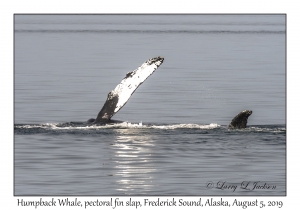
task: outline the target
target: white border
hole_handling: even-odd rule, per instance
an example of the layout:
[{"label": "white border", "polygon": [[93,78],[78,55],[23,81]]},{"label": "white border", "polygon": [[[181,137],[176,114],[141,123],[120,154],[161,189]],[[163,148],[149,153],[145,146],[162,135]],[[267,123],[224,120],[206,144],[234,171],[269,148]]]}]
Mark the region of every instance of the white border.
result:
[{"label": "white border", "polygon": [[[1,209],[13,209],[17,208],[17,199],[21,197],[13,197],[13,14],[18,13],[203,13],[287,13],[287,99],[287,158],[288,162],[287,167],[287,197],[257,197],[261,200],[281,200],[285,203],[282,209],[289,209],[298,206],[298,179],[299,175],[298,164],[299,145],[296,131],[299,125],[295,122],[299,114],[297,110],[299,106],[299,102],[298,98],[299,94],[297,87],[299,79],[298,75],[299,65],[299,45],[299,23],[300,19],[299,15],[298,4],[294,1],[273,1],[269,0],[265,1],[258,0],[246,1],[235,0],[231,1],[218,0],[204,1],[193,1],[189,0],[181,1],[169,1],[155,0],[145,1],[125,0],[106,1],[100,0],[70,1],[57,0],[47,1],[29,0],[25,1],[17,0],[5,0],[1,2],[1,52],[1,94],[2,98],[1,103],[1,147],[1,181],[0,188],[1,198],[0,205]],[[224,197],[224,199],[233,201],[234,197]],[[212,207],[209,209],[218,209],[221,207]],[[248,197],[241,197],[244,201]],[[251,201],[255,197],[249,197]],[[216,196],[216,201],[220,198]],[[64,207],[63,209],[72,209]],[[136,199],[142,199],[142,197]]]}]

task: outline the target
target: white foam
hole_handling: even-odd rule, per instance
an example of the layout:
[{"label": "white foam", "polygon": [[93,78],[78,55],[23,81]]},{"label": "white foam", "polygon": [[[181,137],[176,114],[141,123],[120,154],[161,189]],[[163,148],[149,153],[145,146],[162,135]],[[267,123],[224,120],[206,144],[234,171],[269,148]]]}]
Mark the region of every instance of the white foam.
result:
[{"label": "white foam", "polygon": [[248,130],[258,132],[270,132],[277,133],[286,132],[286,128],[282,127],[275,128],[261,127],[263,128],[259,127],[257,127],[251,126],[253,127],[249,127],[244,130]]},{"label": "white foam", "polygon": [[141,122],[137,123],[125,122],[121,122],[123,123],[110,124],[102,125],[80,126],[68,125],[70,126],[61,126],[61,124],[57,123],[49,123],[37,125],[16,125],[15,128],[24,129],[30,129],[39,128],[55,130],[89,130],[110,129],[163,129],[167,130],[182,129],[212,129],[220,127],[220,125],[213,123],[207,125],[189,124],[181,124],[159,125],[145,125]]},{"label": "white foam", "polygon": [[213,129],[219,127],[220,127],[220,125],[213,123],[212,123],[208,125],[189,124],[183,124],[167,125],[161,125],[157,126],[155,125],[151,126],[152,128],[161,129],[185,129],[183,128],[190,129]]},{"label": "white foam", "polygon": [[182,129],[213,129],[219,127],[220,127],[220,125],[213,123],[212,123],[208,125],[188,124],[184,124],[158,125],[143,125],[141,121],[140,123],[122,122],[124,123],[112,124],[108,124],[103,126],[99,125],[93,125],[93,126],[101,129],[102,128],[128,128],[147,129],[163,129],[167,130]]}]

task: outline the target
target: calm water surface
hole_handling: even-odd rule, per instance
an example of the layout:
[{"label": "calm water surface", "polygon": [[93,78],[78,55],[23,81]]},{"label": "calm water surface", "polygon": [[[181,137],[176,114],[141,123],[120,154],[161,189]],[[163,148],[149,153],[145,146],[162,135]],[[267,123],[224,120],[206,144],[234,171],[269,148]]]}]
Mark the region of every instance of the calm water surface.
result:
[{"label": "calm water surface", "polygon": [[[14,117],[15,123],[15,195],[286,195],[286,171],[285,42],[285,15],[15,15],[15,113]],[[118,125],[94,126],[87,127],[73,122],[82,122],[97,115],[105,101],[109,91],[115,88],[128,71],[132,71],[148,59],[156,56],[164,56],[165,60],[158,70],[139,87],[128,102],[113,118],[126,122]],[[228,130],[227,126],[233,117],[245,108],[254,111],[248,121],[248,128],[241,130]],[[249,183],[248,188],[256,183],[271,187],[250,190],[240,188],[242,182]],[[237,190],[217,189],[236,184]]]}]

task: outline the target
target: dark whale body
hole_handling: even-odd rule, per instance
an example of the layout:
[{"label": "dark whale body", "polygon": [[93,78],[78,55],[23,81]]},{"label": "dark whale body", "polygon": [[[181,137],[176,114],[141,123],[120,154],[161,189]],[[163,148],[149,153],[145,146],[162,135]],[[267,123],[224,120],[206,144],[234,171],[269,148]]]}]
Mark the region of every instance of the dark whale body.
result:
[{"label": "dark whale body", "polygon": [[247,124],[248,117],[252,114],[252,111],[250,110],[244,110],[234,117],[228,127],[232,129],[237,129],[246,128]]}]

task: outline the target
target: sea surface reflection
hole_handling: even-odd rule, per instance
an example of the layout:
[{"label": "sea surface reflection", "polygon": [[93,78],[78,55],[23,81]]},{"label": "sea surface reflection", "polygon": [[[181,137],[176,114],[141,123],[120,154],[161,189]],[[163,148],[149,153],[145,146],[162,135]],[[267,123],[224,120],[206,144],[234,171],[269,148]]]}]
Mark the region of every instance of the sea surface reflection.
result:
[{"label": "sea surface reflection", "polygon": [[142,129],[120,129],[117,131],[120,135],[116,137],[115,142],[112,146],[115,155],[113,161],[117,170],[114,176],[117,176],[116,185],[118,186],[116,190],[122,192],[122,191],[127,193],[131,191],[137,192],[137,190],[144,193],[151,190],[154,186],[152,182],[153,180],[153,175],[157,170],[154,163],[153,164],[151,156],[153,152],[152,150],[155,146],[155,142],[147,135],[141,135]]}]

